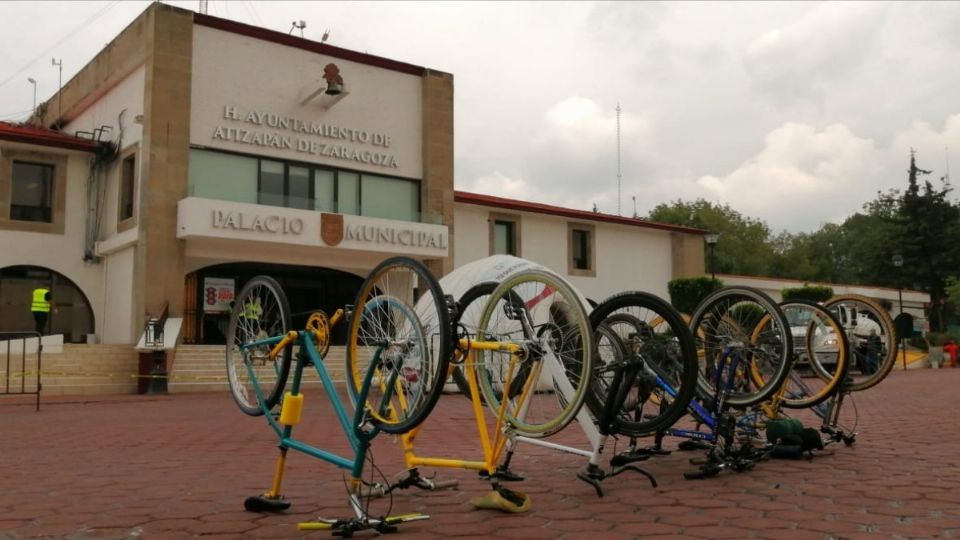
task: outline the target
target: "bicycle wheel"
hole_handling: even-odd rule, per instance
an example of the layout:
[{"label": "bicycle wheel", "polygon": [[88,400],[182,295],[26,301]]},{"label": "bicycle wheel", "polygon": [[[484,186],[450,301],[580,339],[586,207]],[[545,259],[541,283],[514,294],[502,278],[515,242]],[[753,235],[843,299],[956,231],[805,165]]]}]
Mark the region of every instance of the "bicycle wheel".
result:
[{"label": "bicycle wheel", "polygon": [[[691,318],[690,327],[696,344],[699,364],[697,392],[704,398],[713,399],[716,393],[716,371],[734,358],[739,362],[725,399],[725,404],[737,408],[744,408],[767,400],[780,388],[788,374],[792,358],[792,339],[788,322],[775,302],[765,293],[749,287],[725,287],[709,295],[697,308]],[[722,385],[728,385],[725,378]]]},{"label": "bicycle wheel", "polygon": [[513,343],[523,348],[520,356],[504,351],[471,350],[467,368],[475,370],[484,399],[495,411],[499,411],[502,400],[507,399],[505,418],[516,433],[531,437],[545,437],[562,429],[575,417],[586,396],[592,367],[593,339],[588,316],[574,289],[561,278],[542,269],[531,269],[518,272],[505,280],[493,291],[483,310],[477,330],[477,342]]},{"label": "bicycle wheel", "polygon": [[[450,353],[451,336],[449,315],[445,299],[437,281],[423,263],[404,257],[394,257],[383,262],[372,271],[359,290],[349,323],[346,362],[347,387],[353,402],[366,408],[373,423],[387,433],[404,433],[423,421],[435,405],[443,389]],[[372,376],[365,404],[358,404],[365,377],[372,368]]]},{"label": "bicycle wheel", "polygon": [[[468,339],[475,339],[477,327],[485,305],[490,295],[496,288],[497,284],[493,282],[485,282],[473,286],[465,292],[457,302],[458,309],[452,324],[458,336],[463,332]],[[462,364],[452,367],[451,377],[459,390],[465,397],[470,398],[470,390]]]},{"label": "bicycle wheel", "polygon": [[[622,403],[610,405],[616,417],[612,423],[613,431],[620,434],[637,437],[657,432],[673,425],[686,411],[695,392],[698,368],[696,348],[688,327],[678,312],[668,303],[656,296],[641,292],[624,292],[602,302],[591,312],[590,317],[595,334],[597,356],[595,374],[587,400],[587,404],[595,418],[603,418],[608,406],[608,400],[619,399]],[[639,367],[641,371],[630,381],[621,381],[620,388],[612,388],[615,372],[628,367]]]},{"label": "bicycle wheel", "polygon": [[265,409],[269,410],[279,402],[289,373],[294,343],[283,348],[277,357],[270,359],[270,351],[291,328],[291,315],[288,301],[280,285],[272,278],[259,275],[248,282],[235,298],[227,332],[226,365],[229,386],[234,399],[243,412],[252,416],[264,414],[258,399],[263,399]]},{"label": "bicycle wheel", "polygon": [[[846,331],[851,353],[849,375],[851,382],[849,391],[861,391],[873,387],[885,378],[893,368],[898,351],[894,324],[887,311],[870,298],[858,295],[841,295],[831,299],[824,305],[837,316]],[[871,330],[879,337],[881,349],[877,355],[877,365],[871,365],[870,358],[867,349],[868,341]]]},{"label": "bicycle wheel", "polygon": [[[799,409],[812,407],[821,403],[839,391],[849,365],[845,333],[839,320],[820,304],[804,300],[783,301],[779,305],[791,326],[795,359],[793,366],[783,386],[780,401],[785,408]],[[754,372],[755,384],[761,384],[762,378]]]}]

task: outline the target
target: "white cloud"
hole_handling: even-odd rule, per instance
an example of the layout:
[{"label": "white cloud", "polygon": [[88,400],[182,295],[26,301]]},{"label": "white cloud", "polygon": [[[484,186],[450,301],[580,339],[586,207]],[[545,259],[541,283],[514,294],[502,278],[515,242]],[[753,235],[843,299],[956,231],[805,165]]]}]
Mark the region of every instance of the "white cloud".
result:
[{"label": "white cloud", "polygon": [[519,178],[512,178],[505,175],[499,171],[493,171],[492,173],[480,176],[472,180],[463,188],[465,191],[521,200],[532,200],[533,192],[529,187],[529,182]]},{"label": "white cloud", "polygon": [[744,63],[747,70],[761,86],[771,92],[780,100],[797,96],[819,97],[831,87],[854,78],[874,52],[879,39],[886,8],[883,4],[840,2],[821,4],[790,24],[763,32],[744,49]]},{"label": "white cloud", "polygon": [[818,131],[814,126],[797,123],[787,123],[770,132],[761,151],[732,171],[722,176],[702,175],[696,182],[712,199],[722,201],[745,215],[765,220],[775,229],[786,227],[791,229],[816,227],[819,223],[844,218],[852,206],[864,202],[863,179],[876,173],[873,164],[877,154],[873,141],[855,136],[845,125],[835,124]]},{"label": "white cloud", "polygon": [[[608,154],[616,151],[617,139],[617,115],[615,107],[603,107],[595,101],[575,95],[562,101],[547,109],[533,142],[536,151],[546,152],[562,160],[587,161],[595,159],[598,154]],[[649,142],[651,129],[645,117],[621,111],[620,120],[621,140],[630,145],[634,152],[643,150]]]},{"label": "white cloud", "polygon": [[[905,186],[910,147],[916,148],[919,165],[942,174],[945,147],[960,150],[956,95],[960,73],[954,66],[960,53],[960,8],[949,2],[854,3],[756,2],[733,3],[649,2],[548,3],[418,2],[390,3],[324,2],[251,2],[246,5],[210,0],[211,14],[288,33],[291,20],[307,20],[306,38],[317,39],[329,27],[333,45],[450,72],[455,76],[455,178],[456,188],[589,210],[595,201],[603,212],[617,211],[616,103],[622,103],[622,213],[631,213],[633,195],[642,214],[660,203],[701,197],[727,203],[746,215],[766,220],[774,229],[813,230],[825,219],[841,219],[858,210],[880,190]],[[10,24],[0,40],[0,80],[12,77],[0,90],[1,113],[28,110],[33,97],[26,76],[38,80],[38,101],[48,98],[57,86],[57,71],[49,65],[49,56],[63,57],[65,82],[150,3],[132,0],[119,3],[61,45],[41,54],[106,5],[65,1],[45,10],[30,2],[0,2],[0,21],[33,21],[43,10],[45,25]],[[175,5],[195,10],[196,2],[166,0]]]}]

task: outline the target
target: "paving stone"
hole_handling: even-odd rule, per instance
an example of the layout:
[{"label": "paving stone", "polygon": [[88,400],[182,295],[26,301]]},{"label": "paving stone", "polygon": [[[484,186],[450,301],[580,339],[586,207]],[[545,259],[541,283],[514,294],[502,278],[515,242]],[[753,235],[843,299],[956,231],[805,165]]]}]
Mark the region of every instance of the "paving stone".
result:
[{"label": "paving stone", "polygon": [[748,537],[749,531],[743,528],[727,526],[701,526],[699,527],[688,527],[683,530],[684,534],[696,537],[714,539],[739,538]]},{"label": "paving stone", "polygon": [[[859,415],[857,444],[832,446],[833,455],[821,455],[811,461],[770,460],[744,473],[724,473],[703,481],[686,481],[680,473],[691,468],[688,459],[703,454],[678,452],[643,463],[657,478],[659,486],[653,489],[643,477],[624,475],[608,480],[603,499],[574,475],[586,465],[586,458],[521,444],[511,463],[529,479],[509,487],[530,493],[533,507],[529,513],[516,515],[472,508],[470,498],[487,493],[491,486],[470,470],[422,468],[423,474],[458,480],[458,489],[439,492],[405,490],[394,493],[392,513],[421,512],[431,515],[429,520],[401,525],[401,534],[410,538],[570,538],[605,539],[666,537],[804,539],[935,536],[960,539],[960,461],[953,458],[960,443],[960,415],[940,414],[960,386],[959,369],[896,372],[876,388],[855,396]],[[219,538],[325,538],[327,533],[297,531],[297,523],[322,517],[351,517],[340,469],[291,450],[282,490],[294,506],[280,514],[246,513],[242,508],[244,498],[264,492],[273,481],[277,440],[263,419],[243,416],[226,393],[172,395],[44,398],[40,414],[30,406],[0,402],[0,470],[4,474],[0,494],[0,537],[94,539],[140,529],[144,539]],[[445,395],[417,440],[417,454],[472,458],[479,454],[468,400]],[[313,445],[345,456],[351,454],[329,407],[319,401],[307,409],[296,433]],[[377,466],[388,479],[405,470],[397,438],[384,436],[374,440],[373,455]],[[574,426],[551,439],[561,444],[587,448],[583,434]],[[373,501],[373,511],[386,512],[391,500]],[[808,426],[817,424],[804,410],[797,414]],[[853,425],[852,408],[844,408],[841,418]],[[677,440],[667,440],[667,448],[675,448]]]}]

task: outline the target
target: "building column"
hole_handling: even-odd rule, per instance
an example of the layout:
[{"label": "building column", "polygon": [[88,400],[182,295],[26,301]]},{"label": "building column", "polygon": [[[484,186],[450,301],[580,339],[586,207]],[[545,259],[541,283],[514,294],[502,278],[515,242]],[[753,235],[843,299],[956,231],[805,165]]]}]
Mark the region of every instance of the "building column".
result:
[{"label": "building column", "polygon": [[[184,296],[184,248],[177,236],[177,204],[187,193],[190,134],[193,13],[156,3],[150,12],[146,36],[145,86],[139,223],[140,229],[134,266],[135,314],[141,317],[159,316],[165,305],[169,307],[169,316],[182,316]],[[142,319],[134,322],[136,332],[144,324]]]},{"label": "building column", "polygon": [[426,261],[428,268],[439,277],[453,270],[454,252],[454,162],[454,130],[453,75],[433,70],[426,70],[423,79],[423,120],[422,124],[423,136],[423,178],[421,186],[421,199],[422,221],[442,224],[448,227],[449,252],[446,258]]}]

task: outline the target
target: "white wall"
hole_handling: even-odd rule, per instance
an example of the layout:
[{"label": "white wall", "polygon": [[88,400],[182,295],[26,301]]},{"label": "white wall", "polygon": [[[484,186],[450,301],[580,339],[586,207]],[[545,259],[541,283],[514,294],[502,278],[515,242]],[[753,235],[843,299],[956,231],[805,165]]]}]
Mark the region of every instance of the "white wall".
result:
[{"label": "white wall", "polygon": [[[408,178],[422,178],[422,82],[421,77],[349,61],[207,27],[194,25],[191,109],[191,144],[291,160],[315,163]],[[348,128],[369,134],[372,140],[366,143],[341,140],[256,123],[248,120],[250,113],[266,113],[307,122]],[[299,145],[312,143],[387,155],[396,160],[396,167],[372,164],[303,150]],[[250,130],[251,134],[272,135],[289,138],[293,148],[279,148],[214,138],[218,128]],[[323,68],[329,63],[337,64],[344,82],[345,93],[334,104],[334,98],[322,95],[304,104],[303,100],[317,89],[326,87]],[[375,134],[390,136],[390,145],[372,143]],[[226,113],[226,107],[235,107],[237,119]]]},{"label": "white wall", "polygon": [[96,328],[100,328],[103,313],[101,307],[103,297],[102,280],[102,270],[99,265],[83,262],[86,202],[85,201],[86,181],[89,169],[88,165],[91,154],[48,147],[4,143],[10,147],[53,154],[67,155],[65,218],[64,234],[51,234],[31,232],[0,230],[0,268],[15,265],[30,265],[42,267],[58,272],[73,281],[87,297],[93,311]]},{"label": "white wall", "polygon": [[134,343],[141,329],[134,327],[134,321],[140,319],[133,316],[133,293],[134,261],[135,247],[130,247],[111,253],[102,259],[104,288],[108,293],[102,301],[102,307],[101,342],[106,343],[128,344]]},{"label": "white wall", "polygon": [[454,207],[454,268],[458,268],[468,263],[485,257],[490,254],[488,216],[491,209],[475,205],[456,203]]},{"label": "white wall", "polygon": [[[458,268],[472,261],[489,256],[489,229],[488,218],[491,213],[520,215],[520,257],[542,264],[565,277],[587,297],[598,302],[613,294],[629,290],[646,291],[668,300],[667,284],[672,277],[672,248],[669,232],[654,229],[586,220],[577,220],[558,216],[457,203],[455,207],[454,246],[454,266]],[[594,225],[596,277],[568,276],[568,226],[570,222]]]},{"label": "white wall", "polygon": [[[65,127],[64,132],[72,134],[78,131],[91,132],[95,129],[105,125],[111,127],[111,131],[104,133],[101,140],[119,143],[121,155],[106,169],[103,208],[99,239],[107,240],[116,234],[116,228],[118,211],[120,165],[123,152],[131,147],[139,145],[143,134],[142,124],[136,122],[136,117],[144,114],[144,103],[145,67],[140,66],[94,102]],[[135,194],[134,216],[138,213],[138,198]],[[142,160],[138,151],[136,161],[137,167],[140,167]],[[137,173],[137,182],[140,183],[141,175]],[[140,188],[138,184],[137,194]]]}]

